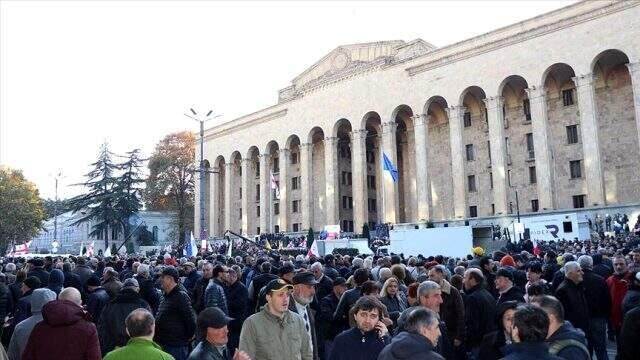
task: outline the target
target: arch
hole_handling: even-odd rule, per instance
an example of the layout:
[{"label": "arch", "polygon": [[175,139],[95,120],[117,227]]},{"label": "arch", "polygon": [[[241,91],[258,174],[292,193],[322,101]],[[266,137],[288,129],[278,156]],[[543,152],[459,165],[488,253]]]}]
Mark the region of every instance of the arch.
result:
[{"label": "arch", "polygon": [[276,152],[279,148],[277,141],[273,140],[272,140],[267,143],[267,144],[264,151],[265,154],[271,154],[275,148]]},{"label": "arch", "polygon": [[237,160],[241,160],[242,158],[242,157],[239,151],[237,151],[237,150],[233,152],[230,157],[230,162],[235,162]]},{"label": "arch", "polygon": [[547,68],[542,75],[540,84],[545,85],[548,79],[548,78],[552,78],[556,83],[560,82],[561,83],[565,82],[575,76],[575,72],[572,66],[565,63],[555,63]]},{"label": "arch", "polygon": [[403,104],[398,106],[393,110],[391,118],[397,120],[398,117],[402,117],[407,115],[409,116],[413,116],[413,111],[411,107],[407,105]]},{"label": "arch", "polygon": [[310,130],[308,137],[308,143],[314,143],[324,139],[325,135],[323,129],[319,127],[316,126]]},{"label": "arch", "polygon": [[425,103],[425,104],[423,108],[423,112],[424,114],[428,114],[429,113],[429,109],[433,103],[437,104],[444,109],[448,108],[448,104],[445,98],[439,95],[437,95],[430,97]]},{"label": "arch", "polygon": [[511,75],[507,77],[501,82],[501,83],[498,89],[498,94],[503,94],[503,91],[504,93],[506,87],[516,88],[520,88],[524,89],[528,88],[528,83],[525,78],[519,75]]},{"label": "arch", "polygon": [[260,154],[259,150],[257,146],[252,146],[248,149],[246,158],[252,158],[253,156],[257,156]]},{"label": "arch", "polygon": [[210,168],[210,163],[208,159],[204,159],[203,162],[203,166],[206,168]]},{"label": "arch", "polygon": [[[363,129],[367,129],[368,124],[370,120],[375,119],[377,119],[378,124],[382,123],[381,122],[381,118],[379,114],[375,111],[369,111],[364,115],[362,119],[360,128]],[[380,130],[378,127],[377,132],[380,132],[381,128]]]},{"label": "arch", "polygon": [[332,133],[331,137],[338,137],[341,128],[348,127],[350,132],[352,130],[352,126],[350,121],[348,119],[342,118],[341,118],[334,124]]},{"label": "arch", "polygon": [[218,167],[219,168],[225,164],[226,163],[225,159],[223,155],[219,155],[214,162],[214,167]]},{"label": "arch", "polygon": [[595,56],[591,63],[590,68],[592,72],[595,72],[595,67],[599,65],[598,63],[601,63],[600,66],[605,66],[610,68],[620,64],[629,63],[630,61],[628,56],[623,51],[616,49],[608,49],[601,52]]},{"label": "arch", "polygon": [[484,98],[486,98],[486,93],[481,87],[473,85],[475,86],[470,86],[463,90],[460,96],[458,105],[462,105],[464,102],[464,100],[467,95],[471,95],[475,97],[480,100]]},{"label": "arch", "polygon": [[301,143],[300,139],[298,135],[293,134],[288,137],[285,143],[285,148],[287,149],[291,149],[293,145],[294,146],[298,145]]}]

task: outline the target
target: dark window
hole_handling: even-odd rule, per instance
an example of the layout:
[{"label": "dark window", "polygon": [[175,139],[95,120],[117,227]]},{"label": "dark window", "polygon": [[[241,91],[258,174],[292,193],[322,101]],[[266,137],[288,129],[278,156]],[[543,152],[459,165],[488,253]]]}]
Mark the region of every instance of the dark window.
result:
[{"label": "dark window", "polygon": [[494,215],[495,215],[495,204],[492,203],[491,206],[491,214]]},{"label": "dark window", "polygon": [[493,179],[492,172],[490,172],[489,175],[490,189],[493,189]]},{"label": "dark window", "polygon": [[377,188],[376,187],[376,179],[374,175],[368,175],[367,178],[367,184],[368,188],[373,189]]},{"label": "dark window", "polygon": [[279,207],[279,203],[274,203],[274,215],[279,215],[280,212]]},{"label": "dark window", "polygon": [[153,241],[156,242],[160,239],[158,239],[159,231],[158,226],[153,226],[152,231]]},{"label": "dark window", "polygon": [[468,191],[471,192],[475,192],[476,190],[475,175],[469,175],[468,178]]},{"label": "dark window", "polygon": [[562,90],[563,105],[565,106],[569,106],[574,104],[573,95],[573,89],[565,89],[567,90]]},{"label": "dark window", "polygon": [[576,208],[584,208],[585,206],[585,199],[586,195],[574,195],[573,198],[573,207]]},{"label": "dark window", "polygon": [[469,217],[473,217],[472,218],[479,216],[477,214],[477,206],[470,206],[469,209]]},{"label": "dark window", "polygon": [[297,164],[298,162],[298,153],[294,153],[296,152],[292,153],[291,154],[291,164]]},{"label": "dark window", "polygon": [[347,185],[352,185],[352,174],[353,173],[349,172],[347,174]]},{"label": "dark window", "polygon": [[348,197],[348,203],[349,209],[353,209],[353,197]]},{"label": "dark window", "polygon": [[508,169],[510,170],[507,170],[507,183],[510,188],[512,186],[511,175],[512,174],[512,170]]},{"label": "dark window", "polygon": [[299,189],[300,185],[300,177],[294,177],[291,179],[292,185],[292,190],[296,190]]},{"label": "dark window", "polygon": [[260,229],[260,227],[258,227],[256,228],[257,232],[255,233],[260,234],[261,234]]},{"label": "dark window", "polygon": [[569,233],[573,232],[572,225],[573,224],[569,221],[565,221],[564,223],[563,221],[563,230],[566,234],[567,232]]},{"label": "dark window", "polygon": [[279,233],[280,232],[280,228],[279,225],[274,225],[274,229],[275,233]]},{"label": "dark window", "polygon": [[260,199],[260,186],[258,183],[256,186],[256,201],[259,201]]},{"label": "dark window", "polygon": [[260,167],[258,162],[256,162],[255,164],[254,162],[255,174],[256,178],[259,177],[260,177]]},{"label": "dark window", "polygon": [[341,172],[341,181],[342,185],[346,185],[346,172],[342,171],[344,172]]},{"label": "dark window", "polygon": [[300,204],[300,200],[295,200],[293,201],[292,202],[292,213],[298,213],[299,211]]},{"label": "dark window", "polygon": [[532,201],[531,199],[531,204],[532,212],[538,212],[539,208],[538,201],[537,199],[533,199]]},{"label": "dark window", "polygon": [[582,176],[581,169],[581,160],[573,160],[575,161],[570,161],[570,175],[572,179],[579,178],[583,177]]},{"label": "dark window", "polygon": [[530,184],[534,184],[537,183],[536,169],[535,166],[531,166],[530,168],[529,166],[529,180]]},{"label": "dark window", "polygon": [[242,192],[242,187],[240,187],[239,190],[239,199],[242,199],[242,195],[243,197]]},{"label": "dark window", "polygon": [[473,144],[467,144],[466,147],[466,157],[467,161],[473,161],[474,159],[474,149]]},{"label": "dark window", "polygon": [[464,123],[464,127],[471,127],[471,113],[469,112],[465,112],[463,116]]},{"label": "dark window", "polygon": [[298,232],[299,230],[299,225],[298,223],[294,223],[292,226],[293,233],[294,232]]},{"label": "dark window", "polygon": [[534,159],[535,158],[534,143],[533,138],[533,134],[531,133],[527,133],[526,136],[526,142],[528,154],[528,158],[530,159]]},{"label": "dark window", "polygon": [[523,110],[525,117],[527,121],[531,121],[530,102],[530,100],[528,99],[524,99],[523,102]]},{"label": "dark window", "polygon": [[376,212],[377,210],[377,206],[376,199],[368,199],[368,208],[369,212]]},{"label": "dark window", "polygon": [[491,148],[490,141],[487,141],[487,148],[489,163],[491,163]]},{"label": "dark window", "polygon": [[256,214],[257,212],[256,216],[259,217],[260,217],[260,206],[256,206]]},{"label": "dark window", "polygon": [[347,209],[347,204],[348,198],[347,196],[343,196],[342,199],[342,207],[343,209]]},{"label": "dark window", "polygon": [[571,125],[566,127],[567,137],[567,143],[570,144],[575,144],[579,142],[577,125]]},{"label": "dark window", "polygon": [[239,217],[237,218],[242,219],[242,208],[239,208]]},{"label": "dark window", "polygon": [[273,159],[273,173],[279,173],[279,157],[278,159],[277,157]]}]

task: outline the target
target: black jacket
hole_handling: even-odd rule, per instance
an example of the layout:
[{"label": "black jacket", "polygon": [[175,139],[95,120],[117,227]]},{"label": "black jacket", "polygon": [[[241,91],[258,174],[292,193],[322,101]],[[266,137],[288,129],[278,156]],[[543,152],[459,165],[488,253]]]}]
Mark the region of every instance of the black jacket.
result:
[{"label": "black jacket", "polygon": [[226,297],[228,305],[229,316],[235,320],[230,321],[228,325],[229,335],[229,341],[228,346],[231,351],[238,347],[240,334],[243,322],[248,317],[249,311],[249,306],[248,291],[244,284],[240,281],[236,281],[235,283],[225,288]]},{"label": "black jacket", "polygon": [[562,360],[562,358],[549,354],[546,343],[542,342],[538,343],[516,343],[509,345],[504,348],[504,352],[508,355],[504,356],[504,360]]},{"label": "black jacket", "polygon": [[103,308],[109,303],[110,299],[109,295],[105,289],[101,287],[97,287],[93,292],[87,294],[87,300],[86,305],[87,311],[91,316],[94,323],[99,323],[100,318]]},{"label": "black jacket", "polygon": [[516,301],[520,303],[524,303],[525,302],[523,293],[521,289],[519,287],[513,286],[508,291],[504,293],[499,295],[497,302],[497,306],[505,302],[510,301]]},{"label": "black jacket", "polygon": [[8,286],[12,297],[12,302],[14,305],[14,310],[19,300],[22,295],[22,291],[21,289],[23,281],[17,281]]},{"label": "black jacket", "polygon": [[589,312],[584,289],[582,283],[577,285],[572,281],[566,278],[560,285],[556,291],[556,298],[562,303],[565,313],[565,320],[569,321],[577,328],[579,328],[586,333],[588,333],[589,325]]},{"label": "black jacket", "polygon": [[102,353],[103,355],[117,347],[121,347],[126,345],[129,337],[126,331],[125,322],[126,317],[135,309],[142,308],[150,310],[148,303],[142,299],[138,293],[131,289],[123,289],[111,302],[104,307],[98,325],[98,332]]},{"label": "black jacket", "polygon": [[13,310],[13,298],[11,292],[6,284],[0,282],[0,319],[3,323],[7,314],[11,313]]},{"label": "black jacket", "polygon": [[357,327],[343,332],[336,337],[333,344],[333,348],[328,360],[364,360],[375,359],[385,346],[390,343],[390,338],[387,336],[380,338],[377,331],[370,331],[363,334]]},{"label": "black jacket", "polygon": [[320,310],[317,314],[318,331],[318,335],[321,339],[332,340],[340,333],[348,328],[348,325],[344,322],[333,321],[333,315],[338,306],[339,300],[333,292],[320,300]]},{"label": "black jacket", "polygon": [[[586,340],[585,335],[582,331],[575,329],[571,323],[565,320],[565,323],[549,337],[546,341],[550,346],[554,346],[554,344],[559,344],[560,341],[573,340],[579,342],[586,346]],[[563,359],[572,360],[590,360],[590,355],[577,346],[570,346],[566,345],[561,347],[563,348],[555,354]]]},{"label": "black jacket", "polygon": [[356,288],[348,290],[343,294],[339,302],[333,317],[334,321],[348,321],[348,313],[351,308],[357,301],[362,296],[362,292],[360,287],[356,287]]},{"label": "black jacket", "polygon": [[496,329],[495,322],[496,306],[496,302],[492,295],[481,285],[478,285],[466,291],[465,304],[465,323],[467,331],[467,344],[470,349],[474,347],[480,346],[483,338],[486,334]]},{"label": "black jacket", "polygon": [[154,287],[154,283],[153,279],[146,279],[139,276],[137,280],[139,284],[139,294],[149,305],[153,314],[157,313],[160,300],[160,294],[158,290]]},{"label": "black jacket", "polygon": [[31,316],[31,296],[34,290],[29,290],[19,299],[17,303],[15,308],[13,324],[16,325],[27,318]]},{"label": "black jacket", "polygon": [[66,289],[66,287],[71,287],[76,288],[79,292],[83,293],[82,284],[79,275],[70,271],[68,271],[63,273],[64,275],[64,280],[63,285]]},{"label": "black jacket", "polygon": [[485,335],[480,346],[480,351],[478,356],[479,360],[498,360],[503,358],[505,354],[501,350],[506,344],[506,340],[505,335],[503,330],[497,330]]},{"label": "black jacket", "polygon": [[628,360],[637,359],[638,356],[637,345],[640,338],[640,307],[636,307],[625,315],[619,339],[618,344],[618,360]]},{"label": "black jacket", "polygon": [[191,301],[193,307],[197,314],[204,309],[204,298],[207,286],[208,286],[210,278],[201,277],[197,282],[194,287],[192,291]]},{"label": "black jacket", "polygon": [[561,267],[560,266],[555,260],[552,260],[552,261],[545,264],[543,268],[543,274],[542,278],[544,278],[547,282],[551,283],[553,280],[554,274],[559,271]]},{"label": "black jacket", "polygon": [[604,278],[592,271],[587,269],[583,269],[584,275],[582,284],[585,290],[585,294],[590,318],[609,318],[611,306],[611,298],[609,293],[609,289]]},{"label": "black jacket", "polygon": [[333,284],[332,279],[325,275],[323,275],[321,279],[317,285],[316,286],[316,293],[317,299],[321,299],[325,297],[330,294],[333,290]]},{"label": "black jacket", "polygon": [[47,287],[49,282],[49,272],[47,272],[44,268],[40,267],[37,267],[28,272],[27,277],[35,276],[39,279],[41,283],[41,287]]},{"label": "black jacket", "polygon": [[444,359],[442,356],[435,352],[433,344],[425,337],[419,334],[406,332],[402,332],[393,338],[391,344],[385,347],[379,355],[377,359],[380,360],[437,360]]},{"label": "black jacket", "polygon": [[252,283],[253,288],[253,292],[250,305],[251,307],[252,313],[256,311],[256,307],[257,307],[259,303],[258,299],[261,289],[265,286],[272,280],[279,278],[276,275],[268,273],[262,273],[253,277]]},{"label": "black jacket", "polygon": [[195,334],[196,326],[196,316],[191,306],[189,297],[186,291],[179,286],[175,286],[169,293],[164,294],[160,303],[156,317],[155,329],[156,329],[154,340],[161,345],[166,346],[183,346],[187,345]]}]

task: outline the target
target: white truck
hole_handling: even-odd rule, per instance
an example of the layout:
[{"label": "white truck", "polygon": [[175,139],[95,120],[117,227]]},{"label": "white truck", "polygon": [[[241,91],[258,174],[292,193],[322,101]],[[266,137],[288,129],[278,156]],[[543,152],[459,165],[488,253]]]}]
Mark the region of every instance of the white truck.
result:
[{"label": "white truck", "polygon": [[425,256],[432,255],[440,255],[458,257],[463,257],[470,253],[473,246],[473,241],[472,228],[469,226],[459,226],[455,227],[449,227],[418,229],[407,229],[391,230],[389,234],[390,240],[390,245],[386,248],[389,253],[399,254],[402,253],[406,256],[421,254]]},{"label": "white truck", "polygon": [[521,225],[519,226],[515,221],[512,226],[512,234],[515,234],[515,240],[519,240],[519,227],[522,234],[523,239],[528,237],[535,242],[543,242],[565,240],[588,240],[590,236],[588,221],[584,216],[580,217],[575,213],[568,214],[545,215],[526,217],[521,218]]}]

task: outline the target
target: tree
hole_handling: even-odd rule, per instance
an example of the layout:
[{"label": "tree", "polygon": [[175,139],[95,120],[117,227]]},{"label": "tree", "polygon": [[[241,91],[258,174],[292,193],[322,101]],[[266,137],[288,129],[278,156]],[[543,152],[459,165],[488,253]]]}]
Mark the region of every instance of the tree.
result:
[{"label": "tree", "polygon": [[307,249],[308,251],[311,247],[315,238],[315,234],[313,228],[310,227],[308,231],[306,245],[307,245]]},{"label": "tree", "polygon": [[194,175],[197,169],[194,162],[195,156],[195,137],[193,133],[185,131],[168,135],[157,144],[154,152],[150,158],[148,166],[150,171],[144,194],[145,207],[150,210],[176,210],[175,223],[179,245],[184,244],[184,234],[188,231],[193,229],[194,205]]},{"label": "tree", "polygon": [[55,216],[56,208],[57,204],[57,214],[59,215],[67,211],[67,199],[59,199],[57,202],[53,199],[46,199],[42,199],[43,204],[45,213],[45,220],[49,220]]},{"label": "tree", "polygon": [[0,167],[0,250],[3,255],[8,245],[15,243],[23,243],[36,236],[42,227],[42,223],[45,219],[45,212],[42,200],[40,199],[38,190],[34,184],[25,179],[21,171],[4,167]]},{"label": "tree", "polygon": [[73,198],[69,199],[68,205],[70,210],[74,213],[82,212],[82,216],[71,225],[78,225],[87,222],[93,221],[94,223],[92,230],[89,234],[90,237],[104,238],[105,244],[105,249],[109,246],[108,237],[110,229],[115,229],[116,233],[120,228],[121,223],[116,210],[117,197],[113,190],[117,183],[115,176],[118,166],[112,162],[113,153],[109,150],[107,142],[101,146],[97,161],[91,165],[95,168],[85,175],[88,179],[86,182],[74,185],[86,187],[89,191],[88,193],[79,195]]},{"label": "tree", "polygon": [[362,236],[363,238],[370,239],[370,232],[368,223],[364,223],[362,227]]},{"label": "tree", "polygon": [[131,227],[129,220],[132,216],[138,213],[142,207],[142,190],[140,185],[146,181],[142,179],[141,173],[144,161],[140,154],[140,149],[135,149],[125,154],[126,161],[117,165],[119,169],[123,171],[116,179],[113,189],[113,194],[115,197],[115,211],[117,212],[120,224],[123,230],[125,242],[129,238]]}]

